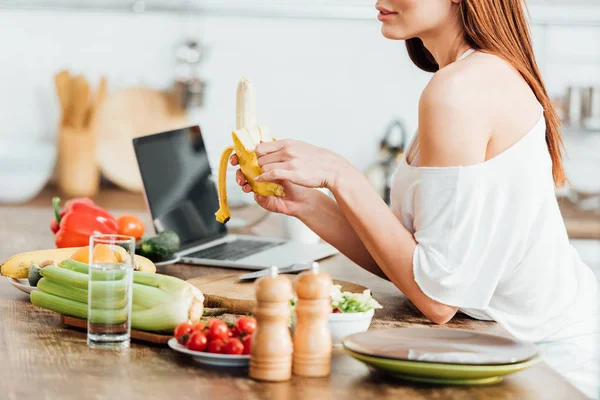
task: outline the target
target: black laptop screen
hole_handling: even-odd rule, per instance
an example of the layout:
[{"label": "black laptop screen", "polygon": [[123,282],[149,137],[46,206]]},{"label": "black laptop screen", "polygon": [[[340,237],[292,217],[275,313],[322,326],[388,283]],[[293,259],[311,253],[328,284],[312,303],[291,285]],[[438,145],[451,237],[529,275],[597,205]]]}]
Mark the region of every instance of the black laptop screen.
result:
[{"label": "black laptop screen", "polygon": [[157,231],[173,230],[180,236],[182,248],[200,241],[226,232],[226,226],[215,220],[215,213],[218,209],[218,193],[214,182],[211,177],[211,171],[201,131],[198,125],[167,132],[135,138],[133,141],[138,164],[142,178],[147,199]]}]

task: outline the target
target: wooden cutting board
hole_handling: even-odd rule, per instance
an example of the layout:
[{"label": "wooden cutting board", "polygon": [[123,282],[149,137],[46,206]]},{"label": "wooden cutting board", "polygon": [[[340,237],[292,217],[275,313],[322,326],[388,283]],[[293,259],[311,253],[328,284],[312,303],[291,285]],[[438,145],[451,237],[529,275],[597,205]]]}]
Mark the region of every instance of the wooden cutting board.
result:
[{"label": "wooden cutting board", "polygon": [[[221,274],[198,277],[186,280],[201,290],[205,298],[204,305],[210,308],[226,308],[230,314],[242,314],[251,313],[255,305],[255,281],[240,282],[237,277],[244,273],[233,273],[231,274]],[[333,283],[341,285],[341,290],[356,293],[361,293],[368,288],[355,283],[338,280],[334,280]],[[284,275],[290,278],[293,284],[298,275]]]},{"label": "wooden cutting board", "polygon": [[[132,329],[130,335],[133,340],[138,340],[142,342],[164,345],[173,337],[170,335],[165,335],[152,333],[148,332],[140,331]],[[67,326],[84,330],[87,330],[87,320],[72,317],[64,315],[61,315],[61,323]]]},{"label": "wooden cutting board", "polygon": [[93,133],[96,141],[95,146],[95,155],[98,166],[103,176],[121,188],[135,192],[143,192],[143,184],[136,159],[132,141],[133,138],[184,127],[189,124],[186,112],[177,103],[173,93],[144,87],[129,87],[116,90],[109,94],[97,112],[93,128]]}]

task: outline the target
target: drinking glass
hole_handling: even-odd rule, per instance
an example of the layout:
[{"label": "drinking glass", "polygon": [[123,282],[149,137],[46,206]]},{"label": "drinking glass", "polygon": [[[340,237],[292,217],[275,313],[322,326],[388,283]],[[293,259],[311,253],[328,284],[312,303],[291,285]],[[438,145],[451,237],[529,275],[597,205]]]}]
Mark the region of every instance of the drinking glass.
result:
[{"label": "drinking glass", "polygon": [[111,234],[99,234],[90,237],[88,299],[88,321],[87,342],[89,347],[96,348],[128,348],[130,344],[133,272],[135,245],[135,238],[130,236]]}]

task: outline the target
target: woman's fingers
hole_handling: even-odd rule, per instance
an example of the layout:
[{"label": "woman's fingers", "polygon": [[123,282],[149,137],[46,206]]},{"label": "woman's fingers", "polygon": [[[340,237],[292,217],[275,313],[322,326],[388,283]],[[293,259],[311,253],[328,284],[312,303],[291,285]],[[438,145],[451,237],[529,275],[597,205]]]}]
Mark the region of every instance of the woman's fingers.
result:
[{"label": "woman's fingers", "polygon": [[260,175],[254,179],[257,182],[271,182],[277,180],[292,180],[293,175],[292,171],[284,169],[273,169],[271,170],[265,171]]},{"label": "woman's fingers", "polygon": [[278,162],[270,163],[262,167],[263,173],[266,172],[279,169],[290,170],[292,169],[292,163],[291,161],[287,161],[285,162]]},{"label": "woman's fingers", "polygon": [[238,169],[236,172],[236,182],[241,186],[242,186],[247,183],[247,181],[244,175],[241,170],[242,169]]},{"label": "woman's fingers", "polygon": [[278,152],[271,153],[261,156],[259,156],[257,160],[259,165],[259,166],[263,167],[267,165],[275,163],[279,163],[287,160],[286,155],[285,153],[281,151],[276,151]]},{"label": "woman's fingers", "polygon": [[259,158],[268,154],[279,151],[287,145],[289,145],[289,140],[275,140],[277,141],[263,142],[259,143],[255,148],[255,152],[258,158]]},{"label": "woman's fingers", "polygon": [[230,158],[230,162],[232,166],[234,166],[238,165],[238,158],[236,154],[233,154]]}]

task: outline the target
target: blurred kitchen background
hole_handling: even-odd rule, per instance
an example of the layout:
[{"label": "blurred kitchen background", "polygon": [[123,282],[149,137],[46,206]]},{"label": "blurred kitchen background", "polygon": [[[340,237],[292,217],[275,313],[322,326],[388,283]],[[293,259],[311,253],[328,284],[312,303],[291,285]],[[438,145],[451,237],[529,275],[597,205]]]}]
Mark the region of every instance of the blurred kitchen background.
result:
[{"label": "blurred kitchen background", "polygon": [[[82,195],[95,197],[110,189],[138,193],[142,190],[130,138],[190,124],[200,124],[213,168],[223,148],[228,145],[235,122],[235,93],[237,81],[245,75],[256,85],[258,122],[269,126],[276,138],[296,138],[338,151],[364,172],[387,201],[387,181],[397,158],[416,130],[418,97],[432,75],[416,68],[409,60],[403,42],[387,40],[381,35],[373,0],[273,0],[267,1],[191,0],[0,0],[0,46],[2,57],[0,87],[0,204],[33,204],[55,192],[66,198]],[[557,191],[572,241],[600,279],[600,0],[528,0],[535,53],[546,84],[564,121],[565,160],[570,186]],[[240,204],[252,201],[231,180],[230,201]]]}]

